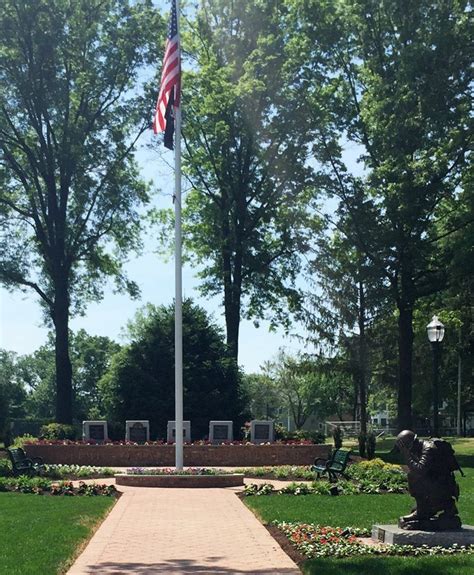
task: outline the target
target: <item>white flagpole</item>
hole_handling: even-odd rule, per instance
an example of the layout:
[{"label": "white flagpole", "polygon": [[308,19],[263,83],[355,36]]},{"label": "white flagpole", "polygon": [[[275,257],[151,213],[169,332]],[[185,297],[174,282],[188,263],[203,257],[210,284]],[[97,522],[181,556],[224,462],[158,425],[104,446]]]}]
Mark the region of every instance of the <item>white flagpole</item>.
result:
[{"label": "white flagpole", "polygon": [[[178,107],[174,109],[175,113],[175,228],[175,467],[179,470],[183,470],[183,360],[182,337],[182,243],[181,220],[181,101]],[[180,47],[180,1],[176,0],[177,31]]]}]

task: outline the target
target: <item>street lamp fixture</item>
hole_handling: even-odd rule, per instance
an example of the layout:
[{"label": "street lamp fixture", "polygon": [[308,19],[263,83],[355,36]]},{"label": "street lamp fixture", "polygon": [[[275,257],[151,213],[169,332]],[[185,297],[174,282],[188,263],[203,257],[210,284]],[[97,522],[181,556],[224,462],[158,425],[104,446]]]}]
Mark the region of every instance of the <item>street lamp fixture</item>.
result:
[{"label": "street lamp fixture", "polygon": [[427,330],[428,338],[431,344],[433,353],[433,425],[432,436],[439,437],[439,419],[438,415],[439,405],[439,401],[438,397],[439,393],[439,371],[440,349],[440,344],[444,337],[445,332],[445,328],[436,315],[434,315],[431,322],[427,326]]}]

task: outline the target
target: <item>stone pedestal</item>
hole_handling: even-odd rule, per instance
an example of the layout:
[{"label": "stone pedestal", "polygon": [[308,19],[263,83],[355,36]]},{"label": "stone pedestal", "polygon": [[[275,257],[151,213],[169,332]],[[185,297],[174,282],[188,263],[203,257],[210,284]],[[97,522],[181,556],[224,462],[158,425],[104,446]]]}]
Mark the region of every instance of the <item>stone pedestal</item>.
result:
[{"label": "stone pedestal", "polygon": [[252,420],[250,430],[250,439],[252,443],[272,443],[274,440],[274,426],[273,421],[265,420]]},{"label": "stone pedestal", "polygon": [[396,525],[374,525],[372,529],[372,539],[381,543],[404,545],[410,545],[418,547],[424,545],[432,547],[436,546],[449,547],[455,544],[460,545],[474,545],[474,526],[467,525],[463,525],[461,529],[456,531],[439,531],[433,532],[413,530],[408,531],[400,528]]},{"label": "stone pedestal", "polygon": [[233,421],[218,421],[214,420],[210,421],[209,428],[209,441],[212,443],[219,443],[229,441],[233,441]]},{"label": "stone pedestal", "polygon": [[139,443],[144,443],[150,441],[149,420],[126,420],[126,441],[129,441]]},{"label": "stone pedestal", "polygon": [[[176,425],[175,421],[168,421],[167,428],[167,443],[174,443],[176,439]],[[183,441],[187,443],[191,441],[191,425],[190,421],[186,420],[187,421],[183,421]]]}]

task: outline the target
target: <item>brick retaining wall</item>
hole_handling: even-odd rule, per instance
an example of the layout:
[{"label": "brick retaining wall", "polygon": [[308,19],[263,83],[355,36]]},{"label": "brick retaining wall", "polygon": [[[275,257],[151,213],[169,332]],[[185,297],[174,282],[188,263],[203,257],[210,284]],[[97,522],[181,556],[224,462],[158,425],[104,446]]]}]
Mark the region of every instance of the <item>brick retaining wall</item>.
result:
[{"label": "brick retaining wall", "polygon": [[230,474],[228,475],[212,475],[190,476],[166,475],[115,475],[116,485],[121,485],[141,487],[155,487],[178,488],[213,488],[234,487],[244,485],[244,474]]},{"label": "brick retaining wall", "polygon": [[[310,465],[316,457],[328,457],[331,445],[288,445],[275,444],[271,445],[184,445],[184,466],[223,466],[238,467],[276,465]],[[175,449],[173,445],[153,445],[149,446],[141,445],[40,445],[32,444],[25,447],[28,457],[42,457],[45,463],[124,467],[129,466],[175,466]]]}]

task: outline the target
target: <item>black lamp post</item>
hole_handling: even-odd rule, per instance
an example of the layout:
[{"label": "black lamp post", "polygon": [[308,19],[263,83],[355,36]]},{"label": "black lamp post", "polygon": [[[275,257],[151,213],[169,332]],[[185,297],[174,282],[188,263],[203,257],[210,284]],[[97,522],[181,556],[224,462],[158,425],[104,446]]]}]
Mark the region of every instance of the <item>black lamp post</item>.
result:
[{"label": "black lamp post", "polygon": [[431,344],[433,353],[433,425],[432,436],[439,437],[439,424],[438,417],[439,401],[438,397],[439,393],[439,370],[440,348],[440,344],[444,337],[445,329],[444,325],[439,321],[437,316],[435,315],[427,326],[427,330],[428,338]]}]

